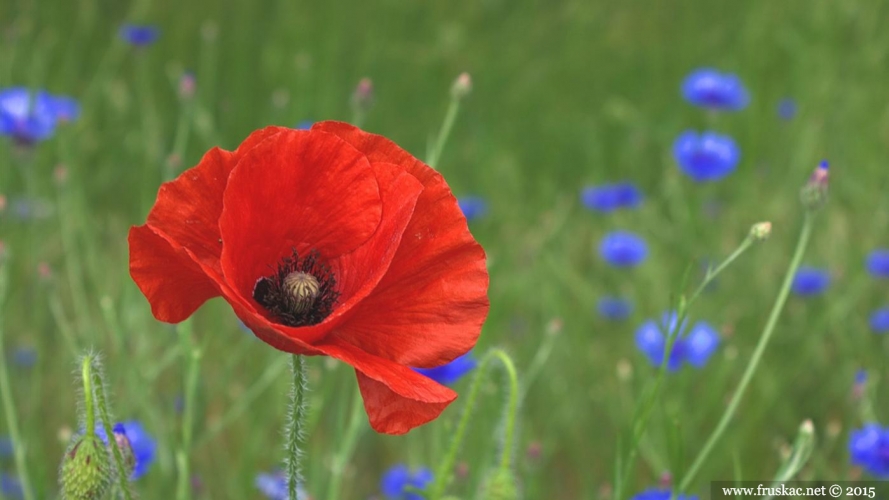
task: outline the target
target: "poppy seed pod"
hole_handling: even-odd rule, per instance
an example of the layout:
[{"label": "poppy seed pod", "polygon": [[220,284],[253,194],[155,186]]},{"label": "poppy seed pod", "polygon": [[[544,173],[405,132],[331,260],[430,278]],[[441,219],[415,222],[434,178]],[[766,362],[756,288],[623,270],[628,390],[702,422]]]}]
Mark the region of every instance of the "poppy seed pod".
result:
[{"label": "poppy seed pod", "polygon": [[65,454],[62,461],[60,478],[62,497],[66,500],[98,500],[104,497],[111,483],[113,475],[108,449],[96,434],[79,436]]}]

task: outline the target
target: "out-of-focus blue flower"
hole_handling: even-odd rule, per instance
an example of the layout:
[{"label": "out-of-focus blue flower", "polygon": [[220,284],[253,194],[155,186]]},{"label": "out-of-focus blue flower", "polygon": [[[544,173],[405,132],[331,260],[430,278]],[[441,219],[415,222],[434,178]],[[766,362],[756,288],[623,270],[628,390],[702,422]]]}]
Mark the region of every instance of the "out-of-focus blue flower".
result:
[{"label": "out-of-focus blue flower", "polygon": [[24,493],[23,488],[19,479],[5,472],[0,473],[0,492],[6,497],[12,499],[19,500],[24,498]]},{"label": "out-of-focus blue flower", "polygon": [[642,203],[643,197],[641,192],[636,186],[629,182],[618,182],[620,183],[606,184],[595,186],[588,186],[581,191],[581,201],[584,206],[591,210],[607,213],[622,208],[633,208],[637,207]]},{"label": "out-of-focus blue flower", "polygon": [[[285,475],[282,471],[275,471],[271,473],[264,473],[258,474],[255,481],[255,485],[266,498],[270,500],[288,500],[288,490],[287,479]],[[301,485],[297,485],[297,500],[308,500],[308,495]]]},{"label": "out-of-focus blue flower", "polygon": [[642,263],[646,258],[648,254],[648,249],[644,239],[633,233],[626,231],[614,231],[605,235],[600,243],[599,250],[601,256],[606,262],[615,267],[633,267]]},{"label": "out-of-focus blue flower", "polygon": [[797,109],[797,104],[793,99],[789,98],[785,98],[780,100],[777,106],[777,111],[780,118],[786,120],[790,120],[796,115]]},{"label": "out-of-focus blue flower", "polygon": [[654,320],[646,321],[636,332],[636,345],[656,367],[660,367],[665,354],[667,335],[671,333],[676,336],[668,360],[667,367],[669,371],[675,371],[679,369],[684,361],[699,369],[703,367],[719,345],[720,340],[718,332],[708,324],[702,321],[695,324],[690,331],[686,333],[687,319],[678,330],[676,326],[677,318],[676,311],[664,313],[659,323]]},{"label": "out-of-focus blue flower", "polygon": [[735,171],[740,159],[740,151],[734,140],[730,137],[711,132],[699,133],[689,130],[682,133],[675,141],[673,147],[674,156],[681,171],[697,182],[708,182],[720,180]]},{"label": "out-of-focus blue flower", "polygon": [[488,210],[488,206],[486,201],[484,198],[477,196],[466,196],[457,199],[459,207],[468,221],[476,220],[486,215]]},{"label": "out-of-focus blue flower", "polygon": [[749,102],[749,94],[740,79],[734,74],[725,73],[709,68],[703,68],[694,71],[685,79],[682,85],[682,94],[687,101],[694,105],[716,110],[737,111],[746,107]]},{"label": "out-of-focus blue flower", "polygon": [[885,249],[875,249],[869,253],[866,259],[866,268],[869,274],[877,278],[889,278],[889,250]]},{"label": "out-of-focus blue flower", "polygon": [[412,472],[405,464],[399,464],[392,467],[384,473],[381,482],[381,490],[387,499],[394,500],[423,500],[423,497],[415,493],[407,492],[406,489],[410,486],[422,491],[433,479],[433,475],[430,469],[424,468],[419,468]]},{"label": "out-of-focus blue flower", "polygon": [[14,446],[12,440],[9,436],[0,436],[0,458],[6,458],[12,456],[14,451]]},{"label": "out-of-focus blue flower", "polygon": [[856,372],[855,377],[855,384],[858,385],[863,385],[867,380],[867,371],[864,369],[860,369]]},{"label": "out-of-focus blue flower", "polygon": [[797,270],[792,283],[792,291],[798,295],[806,297],[818,295],[824,292],[828,287],[830,283],[830,275],[827,270],[808,266],[802,266]]},{"label": "out-of-focus blue flower", "polygon": [[882,307],[872,312],[869,321],[872,332],[880,334],[885,333],[889,330],[889,307]]},{"label": "out-of-focus blue flower", "polygon": [[62,96],[56,96],[44,91],[33,92],[23,87],[14,87],[0,91],[0,135],[9,136],[18,143],[29,145],[48,138],[52,136],[59,121],[74,121],[79,115],[79,106],[73,98]]},{"label": "out-of-focus blue flower", "polygon": [[[113,432],[119,445],[124,445],[129,444],[131,450],[135,461],[134,469],[130,477],[131,480],[135,480],[147,473],[148,469],[155,458],[157,445],[153,437],[147,433],[140,422],[136,421],[128,421],[119,423],[113,425]],[[108,444],[107,436],[102,425],[96,425],[96,433],[102,441]]]},{"label": "out-of-focus blue flower", "polygon": [[33,348],[20,346],[13,349],[11,356],[13,364],[21,368],[30,368],[37,362],[37,351]]},{"label": "out-of-focus blue flower", "polygon": [[18,196],[10,199],[10,208],[9,212],[12,217],[20,221],[29,221],[45,219],[52,215],[53,211],[53,207],[51,203],[43,199],[22,196]]},{"label": "out-of-focus blue flower", "polygon": [[[652,488],[639,493],[630,498],[632,500],[670,500],[672,495],[670,490]],[[673,498],[676,500],[698,500],[698,495],[690,495],[676,494]]]},{"label": "out-of-focus blue flower", "polygon": [[425,369],[421,368],[414,368],[414,371],[434,380],[440,384],[449,385],[454,383],[477,366],[477,361],[468,353],[463,355],[444,365],[438,367]]},{"label": "out-of-focus blue flower", "polygon": [[309,130],[314,125],[314,121],[308,120],[303,120],[296,124],[294,128],[297,130]]},{"label": "out-of-focus blue flower", "polygon": [[623,320],[629,317],[633,309],[633,305],[629,300],[617,297],[607,296],[599,299],[597,303],[597,310],[600,316],[608,320],[617,321]]},{"label": "out-of-focus blue flower", "polygon": [[889,428],[882,428],[879,424],[869,423],[859,430],[853,431],[850,436],[849,447],[852,463],[861,467],[873,476],[879,479],[889,479]]},{"label": "out-of-focus blue flower", "polygon": [[125,24],[120,28],[119,35],[125,42],[138,47],[143,47],[153,44],[158,38],[160,34],[160,30],[156,26],[152,25]]}]

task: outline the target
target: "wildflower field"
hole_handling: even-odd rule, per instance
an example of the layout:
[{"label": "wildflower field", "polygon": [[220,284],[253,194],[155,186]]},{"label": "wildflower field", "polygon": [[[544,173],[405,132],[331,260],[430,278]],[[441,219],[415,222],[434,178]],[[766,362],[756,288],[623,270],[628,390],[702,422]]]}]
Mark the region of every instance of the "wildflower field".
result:
[{"label": "wildflower field", "polygon": [[889,135],[889,5],[875,1],[642,1],[254,2],[41,2],[10,0],[0,10],[0,498],[23,499],[576,500],[722,499],[713,485],[799,481],[861,485],[866,498],[888,498],[889,418],[889,171],[886,166]]}]

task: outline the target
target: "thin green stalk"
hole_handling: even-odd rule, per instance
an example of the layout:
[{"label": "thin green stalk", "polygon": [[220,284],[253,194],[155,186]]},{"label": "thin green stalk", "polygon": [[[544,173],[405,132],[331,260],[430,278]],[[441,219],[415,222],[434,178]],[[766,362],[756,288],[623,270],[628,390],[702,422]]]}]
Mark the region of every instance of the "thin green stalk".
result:
[{"label": "thin green stalk", "polygon": [[740,402],[758,366],[767,345],[773,333],[776,324],[790,291],[794,276],[800,265],[812,231],[815,214],[807,211],[797,245],[783,283],[760,338],[739,384],[719,422],[694,461],[679,484],[679,491],[685,491],[717,442],[722,436],[735,413]]},{"label": "thin green stalk", "polygon": [[436,168],[442,152],[446,144],[458,114],[460,105],[460,98],[456,96],[452,96],[441,128],[438,135],[437,139],[428,155],[427,164],[431,167]]},{"label": "thin green stalk", "polygon": [[444,494],[469,422],[473,410],[487,369],[493,359],[499,359],[506,370],[510,380],[510,395],[504,430],[504,440],[500,466],[508,468],[510,460],[515,428],[515,414],[518,404],[518,384],[517,373],[511,359],[503,350],[495,348],[487,352],[481,361],[469,390],[467,401],[457,427],[451,439],[450,446],[436,472],[434,482],[429,491],[429,499],[434,500],[440,500]]},{"label": "thin green stalk", "polygon": [[330,481],[327,496],[327,500],[339,500],[343,472],[352,456],[358,439],[362,433],[366,426],[362,425],[364,421],[363,415],[364,411],[363,402],[359,391],[356,390],[351,407],[348,426],[340,447],[334,459],[332,468]]},{"label": "thin green stalk", "polygon": [[[31,500],[35,499],[31,486],[26,461],[25,446],[19,429],[15,404],[12,395],[8,372],[7,357],[2,353],[6,352],[4,345],[4,330],[2,321],[0,321],[0,390],[4,412],[10,437],[12,443],[17,475],[21,485],[23,494],[25,500]],[[7,267],[0,262],[0,307],[4,306],[5,302],[7,285]],[[6,315],[0,314],[0,320]]]},{"label": "thin green stalk", "polygon": [[185,393],[183,415],[181,444],[176,456],[178,473],[177,482],[177,500],[186,500],[191,499],[189,456],[192,444],[195,397],[198,379],[200,361],[202,354],[199,348],[195,347],[193,340],[191,320],[187,320],[179,324],[177,329],[180,336],[181,350],[188,354],[188,364],[185,379]]},{"label": "thin green stalk", "polygon": [[[114,433],[108,408],[105,392],[104,382],[100,374],[98,368],[92,371],[91,377],[94,386],[93,391],[95,395],[96,405],[99,410],[100,416],[105,433],[108,438],[108,443],[111,448],[117,471],[118,486],[125,500],[133,500],[133,495],[131,491],[128,470],[127,466]],[[85,369],[84,376],[89,376],[88,372],[92,366],[94,361],[91,356],[87,356],[85,360],[89,363],[89,367]]]},{"label": "thin green stalk", "polygon": [[83,358],[81,371],[84,395],[84,404],[86,427],[85,431],[87,436],[91,438],[95,436],[95,409],[93,399],[93,393],[91,377],[91,366],[92,360],[90,356],[84,356]]},{"label": "thin green stalk", "polygon": [[303,428],[307,411],[306,396],[307,388],[305,368],[305,362],[302,356],[294,354],[291,358],[291,400],[287,418],[286,437],[286,449],[287,453],[285,466],[287,477],[288,496],[289,500],[298,500],[297,492],[301,478],[301,457],[302,453],[300,446],[303,439]]}]

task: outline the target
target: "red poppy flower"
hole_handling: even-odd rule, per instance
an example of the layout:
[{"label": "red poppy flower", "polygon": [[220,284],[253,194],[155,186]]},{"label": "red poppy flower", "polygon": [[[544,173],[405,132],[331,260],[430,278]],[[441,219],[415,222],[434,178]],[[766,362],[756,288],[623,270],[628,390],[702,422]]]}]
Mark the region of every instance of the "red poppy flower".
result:
[{"label": "red poppy flower", "polygon": [[400,434],[437,417],[457,394],[409,368],[440,366],[467,352],[475,344],[488,310],[488,277],[483,250],[472,237],[454,196],[442,176],[390,141],[342,122],[321,122],[307,132],[271,126],[253,133],[232,153],[215,147],[194,167],[162,186],[145,225],[130,228],[130,274],[148,300],[156,319],[174,324],[187,318],[208,299],[221,295],[232,307],[236,315],[262,340],[283,352],[331,356],[354,366],[372,428],[382,433]]}]

